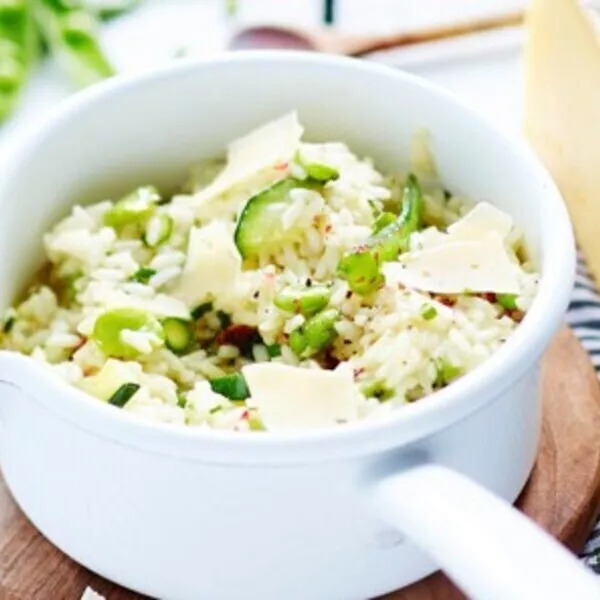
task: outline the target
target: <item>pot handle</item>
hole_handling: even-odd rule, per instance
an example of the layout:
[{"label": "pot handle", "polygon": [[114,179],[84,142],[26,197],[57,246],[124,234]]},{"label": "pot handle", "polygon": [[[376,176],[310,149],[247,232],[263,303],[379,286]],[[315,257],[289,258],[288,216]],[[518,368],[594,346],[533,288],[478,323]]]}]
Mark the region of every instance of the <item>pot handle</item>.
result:
[{"label": "pot handle", "polygon": [[450,469],[434,464],[421,464],[379,480],[371,490],[378,515],[386,522],[410,538],[418,546],[435,560],[469,597],[478,600],[527,600],[537,598],[548,600],[598,600],[600,596],[600,583],[569,552],[531,520],[478,484]]}]

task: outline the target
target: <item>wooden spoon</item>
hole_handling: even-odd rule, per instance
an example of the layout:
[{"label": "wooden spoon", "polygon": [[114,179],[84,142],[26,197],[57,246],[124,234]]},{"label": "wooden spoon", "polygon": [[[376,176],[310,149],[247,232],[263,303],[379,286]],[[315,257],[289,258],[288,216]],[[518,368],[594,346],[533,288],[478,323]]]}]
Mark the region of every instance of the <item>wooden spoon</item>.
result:
[{"label": "wooden spoon", "polygon": [[359,36],[342,34],[325,30],[306,30],[275,26],[256,26],[242,29],[231,38],[229,48],[234,50],[251,49],[275,49],[308,50],[351,56],[361,56],[375,51],[445,39],[522,24],[524,20],[523,11],[514,13],[428,28],[415,31],[384,35]]}]

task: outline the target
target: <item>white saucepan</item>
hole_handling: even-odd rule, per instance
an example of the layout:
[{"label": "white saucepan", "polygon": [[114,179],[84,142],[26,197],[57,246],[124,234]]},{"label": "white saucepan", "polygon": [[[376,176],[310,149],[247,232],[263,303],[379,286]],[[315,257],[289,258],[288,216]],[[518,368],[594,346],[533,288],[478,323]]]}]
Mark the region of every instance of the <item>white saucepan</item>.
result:
[{"label": "white saucepan", "polygon": [[297,109],[311,139],[344,140],[357,152],[371,156],[386,170],[406,168],[410,138],[417,129],[427,127],[441,177],[450,189],[497,204],[521,225],[542,273],[539,295],[521,326],[500,351],[481,367],[440,392],[396,412],[387,420],[293,434],[202,431],[146,423],[73,389],[28,357],[0,352],[0,460],[4,476],[17,502],[42,533],[71,557],[96,572],[135,590],[170,600],[196,599],[327,600],[368,598],[405,586],[441,567],[472,597],[485,600],[600,599],[600,587],[572,556],[509,505],[519,494],[533,466],[540,430],[539,360],[563,318],[574,273],[573,237],[565,208],[549,176],[525,147],[509,139],[443,91],[419,79],[388,68],[349,60],[292,53],[253,53],[179,64],[131,79],[117,79],[73,98],[52,115],[14,156],[0,190],[0,307],[7,307],[42,262],[42,234],[76,202],[92,201],[141,183],[169,184],[181,180],[192,162],[221,153],[229,140],[290,109]]}]

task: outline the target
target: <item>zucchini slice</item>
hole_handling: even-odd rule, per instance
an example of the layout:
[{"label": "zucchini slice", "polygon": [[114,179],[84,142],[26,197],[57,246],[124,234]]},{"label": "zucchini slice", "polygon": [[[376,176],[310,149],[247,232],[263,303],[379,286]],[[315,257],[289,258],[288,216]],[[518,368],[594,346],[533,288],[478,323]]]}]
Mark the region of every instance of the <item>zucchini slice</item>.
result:
[{"label": "zucchini slice", "polygon": [[256,258],[261,252],[275,248],[294,237],[296,230],[286,230],[282,227],[281,218],[284,212],[290,206],[289,193],[295,189],[316,189],[308,183],[291,179],[284,179],[251,197],[247,202],[240,215],[234,235],[234,241],[243,259]]}]

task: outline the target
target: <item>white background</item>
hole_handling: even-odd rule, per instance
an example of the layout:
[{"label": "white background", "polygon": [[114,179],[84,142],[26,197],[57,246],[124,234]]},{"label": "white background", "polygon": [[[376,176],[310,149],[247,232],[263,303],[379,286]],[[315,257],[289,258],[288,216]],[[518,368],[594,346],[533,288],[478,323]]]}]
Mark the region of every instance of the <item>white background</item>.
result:
[{"label": "white background", "polygon": [[[184,49],[187,53],[205,55],[222,52],[232,31],[244,24],[269,21],[310,27],[319,24],[322,0],[239,0],[240,10],[233,20],[225,17],[225,0],[145,0],[139,9],[104,26],[101,32],[101,38],[108,54],[120,73],[130,73],[147,69],[174,59],[174,54]],[[522,32],[512,29],[380,54],[372,57],[421,74],[454,91],[498,123],[512,130],[519,130],[522,99],[521,70]],[[512,11],[524,5],[522,0],[373,0],[339,0],[338,27],[343,32],[387,32],[413,29],[429,25]],[[27,88],[20,108],[11,120],[0,129],[0,178],[4,160],[9,160],[16,143],[29,130],[35,131],[35,123],[64,98],[74,92],[56,64],[46,61],[39,66]]]}]

